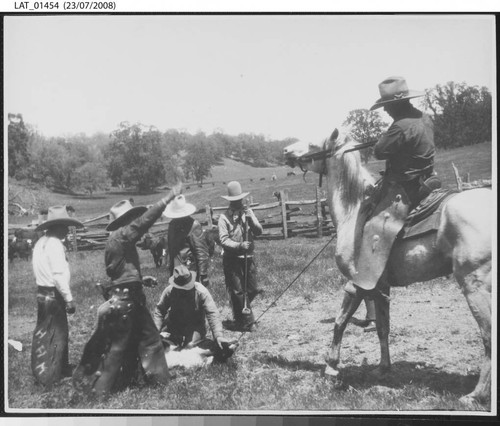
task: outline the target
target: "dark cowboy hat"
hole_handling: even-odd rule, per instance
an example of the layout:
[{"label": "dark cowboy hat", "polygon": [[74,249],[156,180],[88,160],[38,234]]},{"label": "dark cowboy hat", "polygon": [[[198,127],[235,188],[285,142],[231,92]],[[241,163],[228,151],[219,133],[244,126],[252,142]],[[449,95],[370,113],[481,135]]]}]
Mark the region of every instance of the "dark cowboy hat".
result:
[{"label": "dark cowboy hat", "polygon": [[175,284],[182,287],[195,282],[195,277],[192,273],[186,266],[181,264],[175,267],[172,275],[169,279],[169,284]]},{"label": "dark cowboy hat", "polygon": [[73,226],[81,228],[85,226],[81,222],[69,216],[66,207],[67,206],[60,205],[56,206],[48,207],[47,220],[37,226],[36,231],[40,231],[45,230],[55,225],[64,225],[69,227]]},{"label": "dark cowboy hat", "polygon": [[242,192],[242,189],[240,183],[236,181],[230,181],[227,186],[228,194],[227,196],[223,196],[221,197],[229,201],[234,201],[242,199],[249,195],[249,192]]},{"label": "dark cowboy hat", "polygon": [[404,78],[395,76],[396,77],[389,77],[379,84],[379,91],[381,96],[370,109],[371,111],[384,106],[390,103],[397,102],[403,100],[424,96],[424,92],[409,90]]},{"label": "dark cowboy hat", "polygon": [[139,206],[133,207],[129,200],[122,200],[117,203],[111,207],[109,215],[110,222],[106,228],[107,231],[113,231],[123,226],[132,218],[138,217],[147,211],[147,207],[143,206]]}]

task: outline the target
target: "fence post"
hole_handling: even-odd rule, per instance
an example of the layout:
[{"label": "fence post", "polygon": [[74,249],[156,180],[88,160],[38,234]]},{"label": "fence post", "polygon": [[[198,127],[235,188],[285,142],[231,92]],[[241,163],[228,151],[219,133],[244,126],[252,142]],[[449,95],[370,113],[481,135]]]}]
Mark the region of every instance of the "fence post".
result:
[{"label": "fence post", "polygon": [[282,218],[282,230],[284,238],[285,239],[287,239],[288,235],[287,220],[287,207],[286,205],[287,197],[286,193],[282,190],[280,192],[280,202]]},{"label": "fence post", "polygon": [[206,212],[205,210],[207,221],[207,226],[211,229],[213,225],[213,222],[212,209],[210,204],[207,204],[205,207]]},{"label": "fence post", "polygon": [[321,201],[321,197],[320,190],[319,186],[316,186],[316,206],[317,228],[317,236],[322,238],[323,234],[323,219]]}]

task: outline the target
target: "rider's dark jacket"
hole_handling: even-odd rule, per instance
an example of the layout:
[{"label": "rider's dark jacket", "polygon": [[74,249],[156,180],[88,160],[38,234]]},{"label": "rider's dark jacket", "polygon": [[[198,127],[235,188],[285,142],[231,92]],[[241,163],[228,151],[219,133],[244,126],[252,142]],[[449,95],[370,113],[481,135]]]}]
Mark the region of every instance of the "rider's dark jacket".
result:
[{"label": "rider's dark jacket", "polygon": [[422,181],[429,177],[433,172],[435,150],[433,122],[430,117],[408,104],[409,106],[398,115],[388,130],[375,145],[374,154],[377,159],[386,159],[385,179],[400,183],[406,191],[413,205],[418,202],[418,191]]}]

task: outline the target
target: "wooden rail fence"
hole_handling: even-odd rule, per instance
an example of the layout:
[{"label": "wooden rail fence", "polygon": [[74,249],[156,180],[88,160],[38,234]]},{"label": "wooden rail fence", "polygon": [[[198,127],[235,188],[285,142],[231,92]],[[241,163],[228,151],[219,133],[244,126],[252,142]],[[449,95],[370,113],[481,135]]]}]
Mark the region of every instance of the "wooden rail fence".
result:
[{"label": "wooden rail fence", "polygon": [[[288,193],[285,191],[279,191],[278,201],[261,205],[250,200],[250,206],[258,218],[264,229],[264,233],[257,239],[285,239],[300,235],[312,237],[320,237],[324,235],[332,235],[334,228],[327,211],[327,202],[325,198],[321,198],[319,187],[316,187],[316,195],[314,199],[293,201],[288,199]],[[226,210],[228,206],[216,207],[212,207],[208,205],[204,208],[207,213],[207,222],[216,225],[218,218],[217,212]],[[307,206],[313,206],[313,212],[304,212],[301,208]],[[266,215],[261,214],[266,211],[273,211]]]},{"label": "wooden rail fence", "polygon": [[[257,239],[285,239],[297,236],[316,237],[333,234],[334,230],[330,217],[328,216],[326,199],[320,197],[320,192],[317,186],[315,193],[315,198],[307,200],[289,200],[287,191],[280,191],[277,201],[264,204],[255,203],[250,196],[249,205],[258,218],[264,229],[263,234]],[[80,229],[71,226],[66,243],[68,249],[73,251],[100,250],[104,249],[109,234],[105,229],[108,223],[108,213],[82,221],[86,228]],[[215,206],[208,205],[197,210],[194,214],[203,226],[207,228],[217,226],[218,218],[221,212],[226,210],[227,206]],[[151,227],[149,232],[154,235],[163,235],[167,233],[169,221],[162,218]],[[16,228],[12,227],[12,231]]]}]

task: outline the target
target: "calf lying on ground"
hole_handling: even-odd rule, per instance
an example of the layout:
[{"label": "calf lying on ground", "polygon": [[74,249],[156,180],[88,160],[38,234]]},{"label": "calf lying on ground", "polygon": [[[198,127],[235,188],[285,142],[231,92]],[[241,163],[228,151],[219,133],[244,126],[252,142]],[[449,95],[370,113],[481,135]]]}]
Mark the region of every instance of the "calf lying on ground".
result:
[{"label": "calf lying on ground", "polygon": [[214,341],[207,339],[198,345],[193,347],[188,346],[182,349],[172,344],[168,344],[164,339],[165,355],[166,360],[169,368],[181,367],[186,369],[206,366],[215,363],[220,363],[224,362],[233,355],[238,345],[237,341],[234,341],[223,343],[223,349],[220,349]]}]

